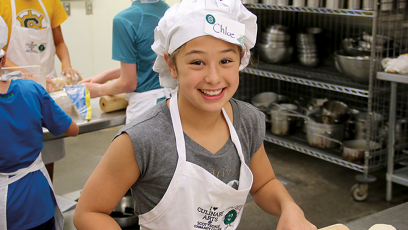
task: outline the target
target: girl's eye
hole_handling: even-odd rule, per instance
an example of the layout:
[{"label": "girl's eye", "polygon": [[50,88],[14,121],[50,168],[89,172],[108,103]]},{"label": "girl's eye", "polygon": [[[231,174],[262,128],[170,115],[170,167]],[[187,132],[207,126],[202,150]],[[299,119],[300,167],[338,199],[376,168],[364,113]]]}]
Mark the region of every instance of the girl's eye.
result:
[{"label": "girl's eye", "polygon": [[228,59],[224,59],[219,63],[223,64],[227,64],[231,62],[232,62],[232,61]]},{"label": "girl's eye", "polygon": [[201,65],[204,63],[201,61],[194,61],[190,63],[193,65]]}]

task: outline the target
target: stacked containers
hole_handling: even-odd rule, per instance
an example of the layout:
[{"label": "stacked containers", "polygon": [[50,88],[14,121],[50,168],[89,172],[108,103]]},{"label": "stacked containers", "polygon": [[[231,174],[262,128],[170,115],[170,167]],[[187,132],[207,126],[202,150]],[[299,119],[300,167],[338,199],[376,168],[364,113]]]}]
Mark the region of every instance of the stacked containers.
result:
[{"label": "stacked containers", "polygon": [[298,58],[301,64],[308,67],[317,67],[320,62],[318,46],[320,39],[320,37],[323,31],[321,28],[315,27],[310,27],[312,28],[308,28],[303,32],[297,33],[296,41],[298,53]]},{"label": "stacked containers", "polygon": [[288,27],[280,25],[269,25],[263,33],[262,31],[261,41],[256,44],[258,50],[260,58],[264,61],[268,63],[276,64],[281,63],[286,63],[290,61],[293,53],[293,46],[290,45],[290,36],[288,33]]}]

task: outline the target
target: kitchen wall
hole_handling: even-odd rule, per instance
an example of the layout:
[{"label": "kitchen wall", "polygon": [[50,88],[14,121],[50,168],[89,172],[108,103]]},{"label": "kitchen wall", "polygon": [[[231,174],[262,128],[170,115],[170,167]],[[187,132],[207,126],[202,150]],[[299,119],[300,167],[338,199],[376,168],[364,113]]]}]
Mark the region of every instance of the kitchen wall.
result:
[{"label": "kitchen wall", "polygon": [[[86,15],[85,1],[61,1],[64,3],[70,3],[70,16],[61,26],[63,33],[64,39],[68,47],[71,59],[71,63],[73,68],[82,72],[82,77],[87,78],[106,70],[120,66],[119,62],[111,59],[112,47],[112,20],[115,15],[122,10],[130,6],[131,0],[92,0],[92,14]],[[61,64],[56,56],[56,69],[58,74],[60,74]],[[181,1],[177,0],[165,0],[170,6]]]}]

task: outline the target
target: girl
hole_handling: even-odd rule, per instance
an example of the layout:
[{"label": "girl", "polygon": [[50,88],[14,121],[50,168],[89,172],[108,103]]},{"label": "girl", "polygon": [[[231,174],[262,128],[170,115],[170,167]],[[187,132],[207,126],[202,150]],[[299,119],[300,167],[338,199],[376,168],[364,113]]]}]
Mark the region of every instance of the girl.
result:
[{"label": "girl", "polygon": [[74,223],[78,229],[121,229],[109,215],[130,187],[136,203],[135,211],[139,218],[140,229],[236,229],[239,223],[248,193],[252,195],[255,202],[266,212],[281,217],[277,229],[317,229],[306,220],[302,211],[275,176],[263,145],[265,132],[264,115],[251,105],[232,98],[239,84],[239,70],[247,65],[249,58],[249,49],[254,46],[256,30],[256,17],[244,8],[239,0],[188,0],[175,5],[169,9],[161,20],[155,32],[155,42],[152,47],[158,56],[154,68],[160,75],[160,80],[163,87],[171,87],[178,86],[178,92],[169,100],[160,103],[125,127],[120,131],[84,187],[75,212]]}]

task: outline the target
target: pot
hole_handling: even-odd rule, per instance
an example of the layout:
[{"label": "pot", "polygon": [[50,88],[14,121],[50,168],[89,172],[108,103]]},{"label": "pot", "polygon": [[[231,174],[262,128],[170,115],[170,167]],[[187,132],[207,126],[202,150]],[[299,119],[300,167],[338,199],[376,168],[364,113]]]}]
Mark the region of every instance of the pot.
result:
[{"label": "pot", "polygon": [[306,134],[308,143],[312,146],[323,148],[334,148],[340,145],[338,142],[343,140],[344,136],[345,127],[345,123],[331,124],[327,124],[323,123],[321,114],[320,116],[316,114],[311,114],[309,119],[306,120]]},{"label": "pot", "polygon": [[380,126],[379,128],[380,123],[383,119],[382,115],[378,113],[372,113],[371,122],[372,123],[368,124],[369,114],[366,112],[361,112],[357,114],[356,113],[355,119],[357,120],[350,122],[355,122],[355,139],[365,139],[366,137],[366,129],[367,125],[370,125],[371,130],[373,130],[372,133],[378,133]]},{"label": "pot", "polygon": [[296,130],[296,125],[297,127],[296,121],[297,119],[287,113],[289,111],[296,111],[299,107],[293,104],[274,104],[271,108],[271,120],[272,126],[271,131],[273,134],[280,135],[284,135],[293,134]]},{"label": "pot", "polygon": [[342,141],[344,137],[345,123],[331,124],[327,124],[323,123],[321,114],[315,113],[311,114],[308,116],[303,115],[293,111],[290,111],[293,113],[287,113],[292,116],[305,118],[306,134],[307,139],[308,143],[312,146],[323,148],[334,148],[338,146],[340,141]]},{"label": "pot", "polygon": [[[364,158],[364,154],[367,149],[367,141],[365,140],[358,139],[356,140],[352,140],[346,141],[342,143],[343,148],[342,155],[343,159],[353,163],[360,164]],[[379,143],[372,141],[369,142],[368,150],[377,150],[381,148],[381,146]]]},{"label": "pot", "polygon": [[138,224],[138,217],[134,212],[134,210],[135,202],[132,196],[124,196],[115,208],[110,215],[118,224],[121,228],[124,228],[132,226]]},{"label": "pot", "polygon": [[332,101],[327,101],[323,104],[322,108],[323,122],[329,124],[341,123],[345,122],[348,118],[348,106],[344,103],[340,101],[330,100]]}]

